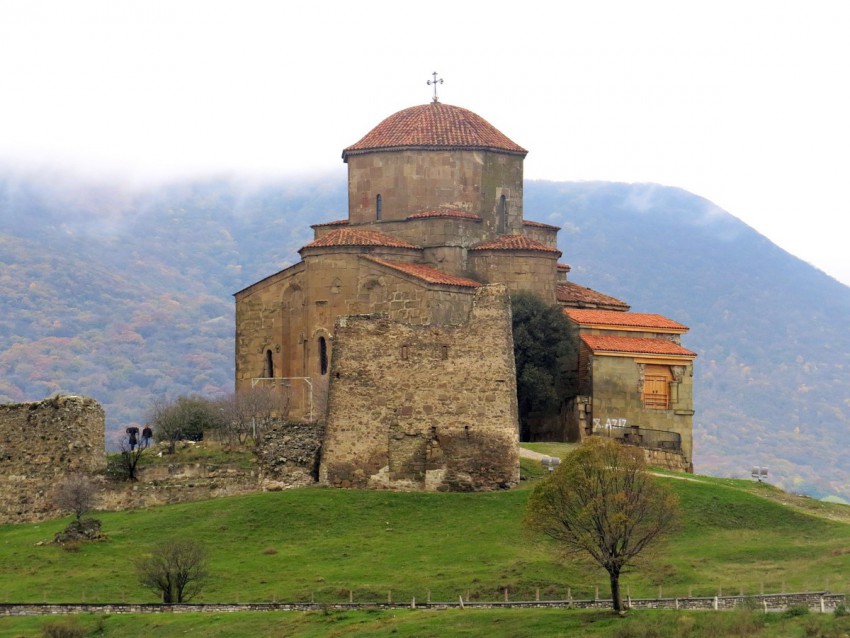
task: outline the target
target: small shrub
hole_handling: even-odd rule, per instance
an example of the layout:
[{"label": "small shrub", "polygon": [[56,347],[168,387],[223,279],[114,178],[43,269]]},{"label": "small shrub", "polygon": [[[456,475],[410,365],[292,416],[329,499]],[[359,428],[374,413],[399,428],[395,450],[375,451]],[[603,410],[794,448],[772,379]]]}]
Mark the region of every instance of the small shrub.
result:
[{"label": "small shrub", "polygon": [[262,553],[265,555],[274,555],[278,554],[278,550],[276,548],[272,547],[267,547],[269,548],[264,549]]},{"label": "small shrub", "polygon": [[55,621],[47,623],[42,627],[42,635],[46,638],[84,638],[86,632],[84,628],[80,626],[74,621]]},{"label": "small shrub", "polygon": [[783,614],[783,616],[789,618],[803,616],[808,615],[810,611],[807,605],[794,605],[787,609]]},{"label": "small shrub", "polygon": [[844,617],[850,615],[850,612],[844,604],[840,604],[836,606],[833,613],[837,617]]},{"label": "small shrub", "polygon": [[67,552],[72,553],[76,553],[80,551],[81,547],[81,541],[70,541],[61,544],[62,548]]}]

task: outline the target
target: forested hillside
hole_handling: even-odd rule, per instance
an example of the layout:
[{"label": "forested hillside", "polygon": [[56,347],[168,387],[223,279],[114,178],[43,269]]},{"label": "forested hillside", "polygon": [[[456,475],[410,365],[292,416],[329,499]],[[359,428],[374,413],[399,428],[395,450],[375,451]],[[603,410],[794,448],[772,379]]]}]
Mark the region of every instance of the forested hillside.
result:
[{"label": "forested hillside", "polygon": [[[298,260],[297,249],[312,238],[309,224],[347,217],[345,173],[308,181],[248,182],[225,178],[173,184],[135,191],[108,184],[94,185],[60,176],[23,176],[7,171],[0,179],[0,401],[35,400],[59,391],[94,396],[106,406],[108,429],[114,432],[142,419],[153,400],[191,392],[217,395],[232,387],[233,292]],[[650,185],[528,182],[525,189],[525,218],[563,226],[559,245],[572,269],[571,280],[627,300],[636,311],[661,312],[691,327],[683,343],[700,354],[696,364],[695,464],[698,472],[744,476],[753,464],[770,466],[772,479],[789,489],[813,494],[850,496],[850,447],[844,442],[850,430],[850,339],[845,328],[850,318],[850,289],[778,248],[746,225],[699,197],[677,189]]]}]

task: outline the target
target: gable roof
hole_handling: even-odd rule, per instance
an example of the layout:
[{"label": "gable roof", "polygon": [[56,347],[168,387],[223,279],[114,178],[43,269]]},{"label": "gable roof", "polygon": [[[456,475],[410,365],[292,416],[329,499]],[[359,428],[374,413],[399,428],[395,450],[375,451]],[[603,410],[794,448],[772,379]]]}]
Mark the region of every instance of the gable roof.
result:
[{"label": "gable roof", "polygon": [[458,286],[470,288],[476,288],[481,286],[482,284],[476,281],[469,279],[448,274],[426,265],[403,262],[391,261],[373,257],[364,257],[370,261],[412,276],[428,283]]},{"label": "gable roof", "polygon": [[[622,312],[627,311],[630,307],[628,304],[620,300],[572,282],[559,282],[556,286],[556,300],[560,303],[580,308],[583,307],[599,307],[614,311]],[[560,263],[558,269],[563,265],[568,272],[569,266]]]},{"label": "gable roof", "polygon": [[583,327],[590,327],[614,329],[620,328],[627,329],[640,329],[676,333],[682,333],[687,332],[688,328],[682,324],[658,314],[623,312],[609,310],[591,309],[583,309],[565,308],[564,313],[569,319]]},{"label": "gable roof", "polygon": [[337,220],[313,224],[309,227],[314,228],[334,226],[342,226],[347,225],[350,223],[348,219],[343,219],[341,220]]},{"label": "gable roof", "polygon": [[462,108],[436,102],[424,105],[416,106],[398,112],[386,118],[356,143],[342,150],[342,159],[347,162],[349,156],[371,152],[406,150],[436,150],[449,149],[493,151],[523,156],[528,152],[512,141],[477,114]]},{"label": "gable roof", "polygon": [[373,246],[417,249],[420,248],[403,240],[375,231],[342,228],[330,232],[304,246],[301,250],[310,248],[340,246]]},{"label": "gable roof", "polygon": [[529,220],[523,220],[523,225],[525,226],[538,228],[545,229],[556,230],[560,230],[559,226],[552,225],[540,222]]},{"label": "gable roof", "polygon": [[594,354],[631,355],[652,355],[671,356],[692,359],[696,358],[697,354],[667,339],[659,338],[647,338],[606,335],[585,334],[581,335],[581,339],[591,350]]},{"label": "gable roof", "polygon": [[470,247],[469,250],[473,250],[522,251],[533,251],[555,253],[559,256],[563,253],[558,249],[523,235],[502,235],[493,240],[481,242]]}]

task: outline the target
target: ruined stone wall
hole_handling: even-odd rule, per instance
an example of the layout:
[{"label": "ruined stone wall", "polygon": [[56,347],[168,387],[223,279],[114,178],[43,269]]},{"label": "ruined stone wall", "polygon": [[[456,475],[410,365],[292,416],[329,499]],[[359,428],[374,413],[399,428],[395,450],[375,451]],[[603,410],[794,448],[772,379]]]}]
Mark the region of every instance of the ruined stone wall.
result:
[{"label": "ruined stone wall", "polygon": [[515,485],[519,479],[516,387],[509,302],[503,285],[478,288],[468,322],[460,326],[417,326],[400,324],[383,317],[343,317],[337,322],[326,431],[319,481],[333,486],[444,490],[491,489]]},{"label": "ruined stone wall", "polygon": [[310,485],[317,482],[324,427],[321,423],[282,423],[264,431],[257,453],[260,484],[264,490],[273,490]]},{"label": "ruined stone wall", "polygon": [[505,196],[507,207],[507,222],[505,232],[522,233],[523,171],[523,157],[493,152],[452,150],[434,151],[409,151],[367,153],[348,157],[349,218],[352,223],[370,222],[376,220],[376,195],[382,196],[382,221],[401,220],[414,213],[449,208],[482,216],[490,239],[498,233],[497,209],[501,196]]},{"label": "ruined stone wall", "polygon": [[53,398],[31,403],[0,405],[0,522],[22,522],[42,519],[54,514],[50,491],[65,477],[75,473],[96,473],[105,469],[105,422],[103,409],[94,399],[75,396],[58,396]]}]

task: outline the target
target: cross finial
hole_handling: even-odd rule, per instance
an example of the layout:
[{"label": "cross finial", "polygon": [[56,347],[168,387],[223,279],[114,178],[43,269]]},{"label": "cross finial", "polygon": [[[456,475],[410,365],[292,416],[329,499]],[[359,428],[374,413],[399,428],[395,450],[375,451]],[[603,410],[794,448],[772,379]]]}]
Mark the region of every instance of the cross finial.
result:
[{"label": "cross finial", "polygon": [[437,72],[433,72],[432,74],[434,78],[433,80],[428,80],[426,85],[434,85],[434,92],[433,101],[434,103],[438,102],[437,89],[437,84],[441,84],[445,81],[441,78],[437,80]]}]

